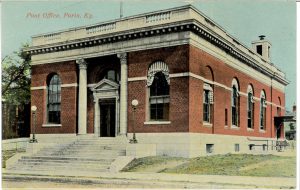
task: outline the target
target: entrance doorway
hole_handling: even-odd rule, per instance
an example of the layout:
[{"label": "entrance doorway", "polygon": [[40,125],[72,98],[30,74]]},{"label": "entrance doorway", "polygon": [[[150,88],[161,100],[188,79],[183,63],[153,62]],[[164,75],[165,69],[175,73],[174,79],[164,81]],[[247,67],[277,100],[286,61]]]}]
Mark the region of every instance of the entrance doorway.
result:
[{"label": "entrance doorway", "polygon": [[99,101],[100,107],[100,137],[115,137],[116,135],[116,106],[115,99],[105,99]]}]

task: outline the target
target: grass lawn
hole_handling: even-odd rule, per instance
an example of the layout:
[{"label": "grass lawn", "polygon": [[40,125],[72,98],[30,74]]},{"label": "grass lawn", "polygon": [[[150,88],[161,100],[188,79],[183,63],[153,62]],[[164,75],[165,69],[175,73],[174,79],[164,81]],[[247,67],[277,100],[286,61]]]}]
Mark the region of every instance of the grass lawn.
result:
[{"label": "grass lawn", "polygon": [[286,157],[270,155],[261,155],[239,154],[227,154],[225,155],[218,155],[203,157],[192,158],[190,159],[186,158],[166,157],[162,156],[158,157],[147,157],[136,159],[127,165],[122,171],[127,172],[145,172],[168,173],[194,174],[215,175],[225,175],[248,176],[280,177],[296,177],[296,157]]},{"label": "grass lawn", "polygon": [[26,151],[21,149],[19,150],[3,150],[2,153],[2,168],[6,168],[6,160],[7,160],[13,156],[17,153],[21,152],[25,152]]}]

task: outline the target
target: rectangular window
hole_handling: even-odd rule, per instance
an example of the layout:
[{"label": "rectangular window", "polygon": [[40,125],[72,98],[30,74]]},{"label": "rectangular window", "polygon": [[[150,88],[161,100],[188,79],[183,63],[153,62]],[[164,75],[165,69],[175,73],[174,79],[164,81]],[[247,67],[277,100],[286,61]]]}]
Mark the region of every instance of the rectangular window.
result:
[{"label": "rectangular window", "polygon": [[265,99],[261,98],[260,111],[260,130],[265,130],[266,124],[266,106]]},{"label": "rectangular window", "polygon": [[248,116],[247,122],[248,120],[247,124],[247,127],[251,129],[255,128],[254,127],[254,104],[252,100],[253,97],[251,93],[249,93],[248,96],[248,108],[247,113],[248,111],[247,118]]},{"label": "rectangular window", "polygon": [[203,97],[203,121],[209,123],[210,123],[210,109],[209,96],[209,92],[208,90],[204,90]]},{"label": "rectangular window", "polygon": [[225,109],[225,126],[228,126],[228,111],[229,110]]},{"label": "rectangular window", "polygon": [[214,144],[206,144],[206,153],[210,154],[214,152]]},{"label": "rectangular window", "polygon": [[150,100],[150,119],[153,120],[165,120],[165,121],[169,120],[169,96],[157,96],[155,97],[151,97]]},{"label": "rectangular window", "polygon": [[236,107],[232,107],[232,125],[237,126],[237,111]]},{"label": "rectangular window", "polygon": [[237,89],[235,86],[233,86],[232,91],[232,101],[231,99],[232,103],[231,107],[232,121],[232,125],[238,127],[239,123],[239,97]]},{"label": "rectangular window", "polygon": [[234,146],[235,150],[235,152],[239,152],[240,150],[240,145],[239,144],[235,144]]}]

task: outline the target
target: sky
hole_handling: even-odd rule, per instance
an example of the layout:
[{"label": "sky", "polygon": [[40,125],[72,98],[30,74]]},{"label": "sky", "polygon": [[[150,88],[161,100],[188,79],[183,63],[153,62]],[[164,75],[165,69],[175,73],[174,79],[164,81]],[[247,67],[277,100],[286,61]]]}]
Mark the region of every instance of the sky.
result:
[{"label": "sky", "polygon": [[[259,35],[265,35],[272,45],[271,50],[271,61],[281,70],[285,73],[290,83],[286,88],[286,109],[290,111],[292,106],[296,101],[296,3],[292,0],[150,0],[123,0],[123,16],[129,16],[142,13],[185,5],[190,3],[236,38],[250,49],[252,41],[257,40]],[[1,36],[2,40],[1,45],[1,53],[2,58],[13,53],[14,51],[18,51],[22,44],[27,43],[31,43],[31,36],[34,35],[44,33],[80,26],[116,19],[120,17],[120,0],[100,0],[82,1],[78,0],[58,1],[20,1],[6,0],[2,1],[1,22]],[[33,18],[33,14],[46,14],[51,13],[63,15],[66,13],[73,13],[82,15],[87,14],[91,16],[87,18]]]}]

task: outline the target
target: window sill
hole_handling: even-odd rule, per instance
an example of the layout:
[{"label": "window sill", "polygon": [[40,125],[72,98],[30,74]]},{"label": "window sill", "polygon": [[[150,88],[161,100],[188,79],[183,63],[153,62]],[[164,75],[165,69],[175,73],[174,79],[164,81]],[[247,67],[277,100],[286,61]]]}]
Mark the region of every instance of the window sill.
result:
[{"label": "window sill", "polygon": [[252,132],[254,132],[254,129],[252,128],[247,128],[247,131]]},{"label": "window sill", "polygon": [[146,125],[164,125],[171,124],[171,121],[148,121],[143,123]]},{"label": "window sill", "polygon": [[233,125],[232,124],[231,129],[237,130],[241,129],[237,126]]},{"label": "window sill", "polygon": [[212,123],[203,122],[203,126],[206,127],[212,127]]},{"label": "window sill", "polygon": [[51,127],[49,128],[54,127],[60,127],[63,125],[59,124],[54,124],[48,123],[50,124],[43,124],[42,127]]},{"label": "window sill", "polygon": [[259,132],[262,133],[266,133],[266,130],[259,129]]}]

